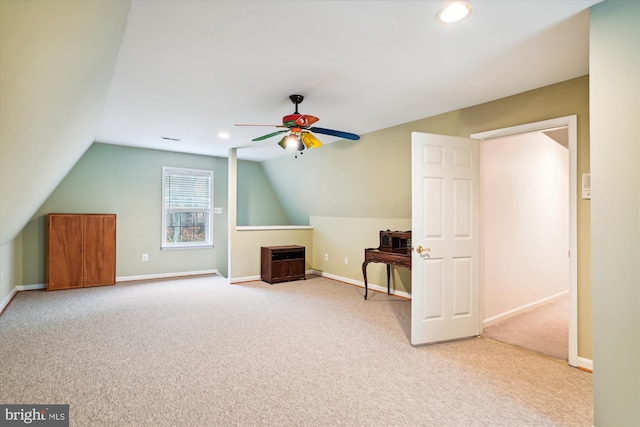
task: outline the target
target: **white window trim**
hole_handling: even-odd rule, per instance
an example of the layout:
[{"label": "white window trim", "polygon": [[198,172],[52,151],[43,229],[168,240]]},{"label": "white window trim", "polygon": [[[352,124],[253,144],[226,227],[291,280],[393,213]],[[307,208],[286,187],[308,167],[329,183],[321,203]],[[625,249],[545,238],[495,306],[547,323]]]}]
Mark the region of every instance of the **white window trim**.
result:
[{"label": "white window trim", "polygon": [[[214,218],[213,212],[214,200],[214,172],[210,170],[203,170],[199,169],[162,166],[162,173],[161,213],[162,217],[161,222],[162,226],[161,231],[161,250],[174,250],[193,249],[214,248],[213,240]],[[203,243],[199,242],[166,243],[166,228],[167,212],[165,204],[165,189],[166,175],[171,173],[193,175],[204,176],[208,176],[210,180],[210,198],[209,209],[200,209],[194,208],[190,211],[197,212],[203,212],[208,213],[207,241]]]}]

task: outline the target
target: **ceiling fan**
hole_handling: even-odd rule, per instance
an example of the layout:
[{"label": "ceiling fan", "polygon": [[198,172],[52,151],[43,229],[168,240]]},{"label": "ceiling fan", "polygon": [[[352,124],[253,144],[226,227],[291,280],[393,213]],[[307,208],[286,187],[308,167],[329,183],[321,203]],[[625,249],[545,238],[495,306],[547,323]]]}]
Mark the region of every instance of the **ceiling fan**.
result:
[{"label": "ceiling fan", "polygon": [[258,125],[236,124],[236,126],[272,126],[285,129],[274,132],[252,139],[252,141],[261,141],[281,134],[290,133],[282,138],[278,144],[284,149],[289,148],[294,148],[300,152],[306,148],[319,148],[323,143],[315,137],[313,133],[329,135],[351,140],[359,140],[360,136],[356,134],[330,129],[310,126],[319,121],[319,118],[314,116],[301,114],[298,111],[298,106],[305,98],[301,95],[295,94],[288,97],[295,106],[295,111],[293,114],[284,116],[282,120],[282,125]]}]

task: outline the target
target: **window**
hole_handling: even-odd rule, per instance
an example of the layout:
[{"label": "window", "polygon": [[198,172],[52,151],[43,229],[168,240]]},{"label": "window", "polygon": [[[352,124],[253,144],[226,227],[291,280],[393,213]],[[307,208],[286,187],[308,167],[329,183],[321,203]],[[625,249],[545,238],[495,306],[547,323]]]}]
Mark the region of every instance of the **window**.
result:
[{"label": "window", "polygon": [[213,171],[168,167],[162,167],[163,174],[162,191],[162,249],[213,247],[212,231],[213,227]]}]

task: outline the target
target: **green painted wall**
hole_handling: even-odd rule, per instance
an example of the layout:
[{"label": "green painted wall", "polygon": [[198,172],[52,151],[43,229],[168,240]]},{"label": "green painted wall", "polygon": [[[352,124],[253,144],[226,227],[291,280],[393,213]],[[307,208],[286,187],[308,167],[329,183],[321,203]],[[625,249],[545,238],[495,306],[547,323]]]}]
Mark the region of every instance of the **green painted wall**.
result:
[{"label": "green painted wall", "polygon": [[237,226],[246,226],[289,225],[290,221],[285,212],[277,196],[264,172],[261,163],[256,162],[238,161],[237,182]]},{"label": "green painted wall", "polygon": [[[117,277],[132,277],[187,272],[218,270],[224,277],[227,273],[228,242],[227,195],[227,159],[102,144],[97,143],[92,145],[41,207],[24,229],[21,235],[23,242],[23,284],[46,284],[46,238],[48,213],[117,213]],[[214,215],[214,249],[161,250],[161,166],[171,166],[214,170],[214,206],[222,208],[222,214]],[[245,194],[246,187],[239,190],[239,211],[252,212],[251,218],[260,223],[263,213],[268,220],[286,219],[275,197],[250,197]],[[250,181],[257,179],[259,183],[256,187],[261,194],[272,195],[273,191],[261,172],[260,165],[253,162],[240,162],[238,166],[245,170]],[[142,253],[149,254],[149,262],[142,262]]]},{"label": "green painted wall", "polygon": [[590,53],[591,140],[592,204],[592,242],[593,302],[594,426],[640,426],[640,2],[628,0],[607,0],[594,6],[591,12]]},{"label": "green painted wall", "polygon": [[[379,231],[388,229],[403,231],[411,229],[411,218],[364,218],[312,216],[310,222],[314,229],[313,240],[313,268],[330,276],[336,276],[341,280],[345,281],[349,279],[353,283],[363,284],[362,264],[364,257],[364,249],[379,246]],[[392,268],[391,289],[408,294],[411,294],[411,273],[407,268]],[[367,266],[367,280],[369,285],[376,285],[387,289],[386,264],[372,263]]]},{"label": "green painted wall", "polygon": [[[221,273],[225,271],[227,234],[226,230],[227,168],[226,159],[101,144],[93,144],[87,151],[37,212],[23,231],[24,265],[24,283],[46,283],[46,230],[48,213],[117,213],[117,244],[116,277],[124,277],[211,270],[221,267]],[[212,249],[161,250],[161,196],[162,166],[171,166],[214,170],[214,206],[223,207],[223,215],[214,215],[214,243],[216,247]],[[142,262],[142,253],[149,254],[149,262]]]},{"label": "green painted wall", "polygon": [[297,229],[284,227],[280,228],[266,229],[255,229],[249,228],[239,228],[232,231],[232,270],[230,280],[232,282],[240,282],[250,280],[255,280],[261,276],[261,246],[301,245],[305,247],[306,269],[308,270],[313,268],[311,263],[313,259],[313,242],[314,230],[309,227]]}]

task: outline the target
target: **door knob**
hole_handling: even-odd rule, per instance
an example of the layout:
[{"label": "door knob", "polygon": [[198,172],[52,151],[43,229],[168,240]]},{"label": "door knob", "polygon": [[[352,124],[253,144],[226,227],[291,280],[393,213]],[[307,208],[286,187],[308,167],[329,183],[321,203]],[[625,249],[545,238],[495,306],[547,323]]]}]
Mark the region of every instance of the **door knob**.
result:
[{"label": "door knob", "polygon": [[426,252],[430,252],[430,248],[425,248],[419,245],[416,249],[417,253],[422,254],[420,253]]}]

